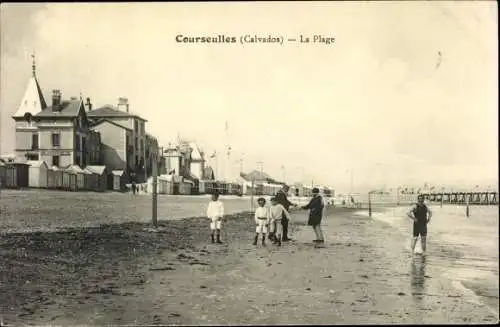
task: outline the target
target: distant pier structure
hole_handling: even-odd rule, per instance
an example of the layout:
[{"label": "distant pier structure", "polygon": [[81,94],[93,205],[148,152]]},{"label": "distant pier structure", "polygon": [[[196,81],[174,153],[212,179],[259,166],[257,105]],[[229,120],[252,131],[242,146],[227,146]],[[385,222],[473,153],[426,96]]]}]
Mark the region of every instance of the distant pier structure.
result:
[{"label": "distant pier structure", "polygon": [[442,202],[446,204],[466,204],[467,202],[471,205],[498,205],[498,193],[485,191],[481,192],[477,191],[475,192],[443,192],[421,193],[425,199],[431,202]]}]

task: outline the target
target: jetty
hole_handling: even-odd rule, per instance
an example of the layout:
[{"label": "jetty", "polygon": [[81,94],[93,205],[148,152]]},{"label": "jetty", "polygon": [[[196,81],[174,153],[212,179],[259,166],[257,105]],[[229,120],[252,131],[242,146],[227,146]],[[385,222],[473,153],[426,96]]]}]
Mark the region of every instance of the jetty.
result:
[{"label": "jetty", "polygon": [[421,193],[425,199],[431,202],[442,202],[448,204],[464,204],[468,203],[472,205],[498,205],[498,192],[490,192],[484,191],[482,192],[445,192],[437,193]]}]

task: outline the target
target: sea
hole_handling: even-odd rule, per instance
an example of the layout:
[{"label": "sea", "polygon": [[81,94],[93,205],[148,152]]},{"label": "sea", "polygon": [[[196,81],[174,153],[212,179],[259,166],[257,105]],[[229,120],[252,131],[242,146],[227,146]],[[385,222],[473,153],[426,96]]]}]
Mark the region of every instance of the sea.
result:
[{"label": "sea", "polygon": [[[466,207],[458,205],[436,204],[429,203],[433,216],[428,226],[427,249],[426,260],[427,264],[440,269],[444,277],[449,278],[455,287],[474,296],[498,315],[499,297],[499,210],[498,206],[469,206],[469,216],[466,215]],[[408,237],[407,248],[411,249],[410,244],[412,237],[412,224],[406,214],[411,206],[405,205],[372,212],[372,218],[386,223],[394,227],[395,231]],[[361,215],[368,215],[367,210],[357,212]],[[417,252],[421,251],[419,240],[416,247]]]}]

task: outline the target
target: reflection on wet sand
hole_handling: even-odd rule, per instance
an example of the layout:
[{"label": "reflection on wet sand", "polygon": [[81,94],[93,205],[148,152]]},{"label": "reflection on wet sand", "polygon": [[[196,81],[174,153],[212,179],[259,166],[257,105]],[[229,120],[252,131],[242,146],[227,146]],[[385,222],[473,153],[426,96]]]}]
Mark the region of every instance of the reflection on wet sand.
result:
[{"label": "reflection on wet sand", "polygon": [[425,293],[425,280],[426,258],[424,255],[418,255],[413,258],[411,268],[411,282],[412,296],[416,303],[421,303],[422,300]]}]

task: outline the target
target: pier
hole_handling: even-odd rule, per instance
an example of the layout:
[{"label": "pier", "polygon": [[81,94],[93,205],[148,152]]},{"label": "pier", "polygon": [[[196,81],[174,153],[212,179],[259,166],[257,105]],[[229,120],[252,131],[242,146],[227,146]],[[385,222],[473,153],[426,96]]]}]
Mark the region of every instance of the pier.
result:
[{"label": "pier", "polygon": [[444,192],[442,193],[421,193],[425,198],[427,200],[431,202],[442,202],[448,204],[466,204],[467,202],[471,205],[498,205],[498,196],[497,192]]}]

